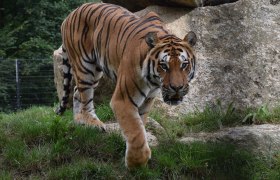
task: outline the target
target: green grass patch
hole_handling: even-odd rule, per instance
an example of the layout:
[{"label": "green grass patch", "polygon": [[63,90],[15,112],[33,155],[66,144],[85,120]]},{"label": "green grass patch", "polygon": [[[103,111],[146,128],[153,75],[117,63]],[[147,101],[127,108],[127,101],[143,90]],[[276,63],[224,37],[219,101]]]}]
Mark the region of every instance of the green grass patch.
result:
[{"label": "green grass patch", "polygon": [[104,122],[110,121],[114,120],[114,115],[112,110],[110,106],[109,107],[109,102],[107,103],[103,103],[97,106],[96,109],[96,113],[100,120],[102,120]]},{"label": "green grass patch", "polygon": [[211,106],[207,106],[202,111],[197,109],[193,112],[183,115],[176,117],[171,117],[162,109],[157,108],[152,110],[150,117],[154,119],[162,125],[165,129],[169,138],[173,139],[184,136],[186,133],[207,132],[211,132],[216,131],[225,127],[231,127],[244,125],[259,124],[263,124],[267,123],[278,124],[280,123],[280,106],[275,107],[270,109],[265,105],[258,108],[246,108],[242,110],[235,108],[233,102],[225,107],[221,105],[221,101],[217,101],[217,103]]},{"label": "green grass patch", "polygon": [[[147,167],[143,167],[129,172],[124,165],[125,143],[121,135],[116,133],[105,133],[93,128],[74,124],[72,112],[67,110],[63,116],[56,116],[52,108],[48,107],[34,107],[16,113],[4,114],[0,114],[0,179],[252,179],[278,179],[280,170],[280,151],[267,157],[261,156],[256,156],[245,150],[235,148],[234,146],[226,144],[211,144],[199,143],[183,144],[176,141],[176,137],[181,136],[185,133],[191,131],[190,125],[193,131],[208,130],[213,130],[219,128],[220,124],[216,121],[219,119],[223,126],[230,125],[235,123],[232,113],[238,113],[232,108],[222,111],[216,109],[215,114],[210,108],[206,111],[175,119],[172,119],[161,110],[153,111],[150,115],[164,126],[167,132],[159,137],[160,141],[160,145],[152,149],[152,158],[149,162]],[[104,104],[97,108],[97,113],[104,118],[112,119],[112,112],[109,111],[109,106]],[[265,122],[269,120],[277,121],[277,111],[269,111],[269,116],[265,116],[266,118]],[[205,128],[211,126],[206,123],[215,124],[210,129]],[[259,119],[260,113],[254,119]],[[244,117],[239,120],[241,124]]]}]

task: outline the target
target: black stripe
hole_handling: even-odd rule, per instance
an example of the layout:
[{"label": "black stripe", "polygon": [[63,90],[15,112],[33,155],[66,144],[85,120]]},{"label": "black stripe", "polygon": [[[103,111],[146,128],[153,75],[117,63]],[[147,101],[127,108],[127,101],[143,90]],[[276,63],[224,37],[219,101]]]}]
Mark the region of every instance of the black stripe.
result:
[{"label": "black stripe", "polygon": [[141,116],[148,113],[149,112],[143,112],[138,114],[140,115]]},{"label": "black stripe", "polygon": [[[105,39],[106,39],[105,46],[105,48],[106,52],[104,57],[108,60],[109,64],[110,64],[109,50],[110,50],[109,46],[109,42],[111,31],[110,32],[111,22],[113,18],[112,16],[108,23],[107,31]],[[106,14],[109,15],[107,16],[106,17],[106,18],[113,13],[114,12],[110,12]]]},{"label": "black stripe", "polygon": [[115,72],[113,70],[114,81],[118,80],[117,79],[117,76]]},{"label": "black stripe", "polygon": [[79,13],[78,22],[77,25],[78,23],[77,31],[79,31],[80,23],[82,14],[83,14],[84,9],[88,7],[90,5],[86,6],[85,6],[81,8],[79,8],[80,12]]},{"label": "black stripe", "polygon": [[93,9],[89,17],[89,21],[90,20],[92,16],[96,11],[104,6],[108,5],[106,4],[100,4],[102,5],[98,5],[95,9]]},{"label": "black stripe", "polygon": [[73,15],[72,17],[71,26],[72,24],[72,29],[71,33],[72,33],[71,35],[72,39],[72,43],[74,43],[74,37],[75,37],[73,33],[76,32],[75,31],[75,27],[76,23],[77,13],[79,11],[76,10]]},{"label": "black stripe", "polygon": [[122,74],[119,79],[120,92],[122,99],[123,100],[124,100],[124,96],[121,84]]},{"label": "black stripe", "polygon": [[67,104],[68,100],[68,96],[63,96],[62,101],[63,104]]},{"label": "black stripe", "polygon": [[125,46],[124,46],[122,54],[124,53],[127,43],[127,42],[132,34],[133,34],[133,37],[137,35],[139,33],[147,29],[148,28],[152,28],[152,27],[156,28],[160,28],[160,30],[163,30],[162,26],[157,26],[152,24],[152,25],[147,26],[139,30],[135,33],[133,32],[141,26],[136,25],[138,26],[132,30],[129,34],[126,39]]},{"label": "black stripe", "polygon": [[131,16],[129,15],[122,15],[118,17],[114,25],[114,29],[118,23],[118,21],[122,19],[124,17]]},{"label": "black stripe", "polygon": [[70,88],[69,84],[63,86],[63,91],[64,91],[66,96],[68,97],[70,92]]},{"label": "black stripe", "polygon": [[[65,36],[64,39],[65,40],[68,42],[63,44],[68,44],[70,45],[72,50],[75,50],[73,51],[77,54],[79,54],[76,50],[73,45],[74,45],[74,37],[73,35],[75,27],[75,23],[73,23],[74,18],[72,17],[76,15],[77,15],[77,9],[72,15],[67,17],[67,27],[65,27],[66,25],[63,26],[62,31],[64,32],[62,32],[64,35]],[[70,38],[67,38],[68,30],[70,31]],[[69,19],[70,18],[72,19]]]},{"label": "black stripe", "polygon": [[93,98],[92,98],[88,100],[89,101],[85,103],[84,106],[86,106],[90,103],[93,102]]},{"label": "black stripe", "polygon": [[118,55],[118,54],[117,51],[118,53],[118,48],[119,44],[118,43],[118,39],[122,30],[123,26],[125,23],[124,21],[123,21],[117,35],[116,48],[115,46],[116,55]]},{"label": "black stripe", "polygon": [[[134,35],[135,36],[148,28],[152,28],[159,29],[159,31],[162,30],[160,31],[165,31],[162,26],[158,26],[153,24],[151,25],[144,27],[136,32]],[[169,33],[167,31],[164,33]],[[157,32],[156,30],[155,32]]]},{"label": "black stripe", "polygon": [[92,2],[93,3],[88,3],[88,6],[86,7],[88,7],[91,6],[86,15],[85,18],[85,22],[87,22],[87,19],[89,14],[92,10],[93,6],[90,5],[96,4]]},{"label": "black stripe", "polygon": [[152,85],[157,87],[160,86],[160,85],[155,82],[153,82],[150,76],[147,76],[147,80],[148,80],[151,85],[152,83]]},{"label": "black stripe", "polygon": [[79,84],[92,86],[94,84],[92,82],[88,82],[84,80],[80,79],[78,81]]},{"label": "black stripe", "polygon": [[159,53],[162,51],[157,51],[156,55],[155,56],[156,59],[158,59]]},{"label": "black stripe", "polygon": [[125,85],[126,93],[130,101],[134,106],[138,108],[138,106],[134,101],[132,97],[130,96],[128,88],[126,84],[126,78],[125,81]]},{"label": "black stripe", "polygon": [[77,69],[81,72],[85,74],[90,74],[94,77],[95,76],[93,72],[94,71],[92,71],[84,66],[82,63],[82,60],[81,60],[77,62],[76,65]]},{"label": "black stripe", "polygon": [[100,65],[96,64],[96,71],[101,72],[103,71],[102,67]]},{"label": "black stripe", "polygon": [[[106,9],[110,8],[112,6],[106,6],[108,7],[104,7],[99,13],[97,18],[95,19],[97,19],[96,23],[100,24],[100,20],[102,16],[103,18],[103,14]],[[97,24],[94,25],[97,26]],[[109,9],[109,10],[110,10],[111,9]],[[104,24],[104,21],[103,22]]]},{"label": "black stripe", "polygon": [[[122,40],[124,35],[125,35],[125,33],[128,31],[129,28],[138,22],[138,21],[133,22],[135,19],[130,20],[126,23],[127,26],[125,28],[123,31],[122,35],[121,35],[121,38],[120,41]],[[129,24],[130,22],[131,24]],[[132,23],[131,22],[132,22]],[[129,25],[128,24],[129,24]]]},{"label": "black stripe", "polygon": [[108,64],[106,58],[104,58],[104,65],[103,70],[107,76],[111,78],[110,75],[108,67]]},{"label": "black stripe", "polygon": [[73,98],[79,102],[81,102],[79,98],[75,97]]},{"label": "black stripe", "polygon": [[82,87],[84,88],[79,87],[78,90],[81,94],[83,92],[90,89],[92,87]]},{"label": "black stripe", "polygon": [[138,85],[134,80],[134,78],[132,81],[136,87],[138,91],[139,91],[142,96],[146,98],[146,95]]},{"label": "black stripe", "polygon": [[88,33],[89,28],[87,24],[85,24],[82,32],[82,36],[81,34],[83,40],[86,41]]},{"label": "black stripe", "polygon": [[154,86],[158,86],[160,85],[155,82],[153,82],[151,78],[150,67],[151,60],[149,58],[148,63],[148,74],[147,79],[150,83],[151,84]]},{"label": "black stripe", "polygon": [[[90,60],[90,58],[86,51],[86,50],[83,43],[82,42],[79,41],[78,41],[78,46],[80,44],[79,43],[80,42],[81,48],[82,46],[82,50],[83,50],[86,57],[85,59],[83,56],[83,59]],[[79,47],[79,48],[81,51],[80,47],[80,46],[79,46],[77,47]],[[81,55],[83,55],[82,53]]]},{"label": "black stripe", "polygon": [[155,72],[155,61],[152,61],[153,72],[155,76],[156,73]]}]

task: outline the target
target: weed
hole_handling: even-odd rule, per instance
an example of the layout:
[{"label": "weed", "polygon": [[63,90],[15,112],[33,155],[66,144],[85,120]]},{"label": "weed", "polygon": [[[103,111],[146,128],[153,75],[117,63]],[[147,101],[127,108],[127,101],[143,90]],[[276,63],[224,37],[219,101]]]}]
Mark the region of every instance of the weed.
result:
[{"label": "weed", "polygon": [[245,117],[243,118],[242,122],[248,124],[255,124],[272,123],[276,123],[280,121],[280,107],[277,107],[271,110],[269,109],[267,105],[264,105],[262,106],[256,110],[247,110],[249,111]]}]

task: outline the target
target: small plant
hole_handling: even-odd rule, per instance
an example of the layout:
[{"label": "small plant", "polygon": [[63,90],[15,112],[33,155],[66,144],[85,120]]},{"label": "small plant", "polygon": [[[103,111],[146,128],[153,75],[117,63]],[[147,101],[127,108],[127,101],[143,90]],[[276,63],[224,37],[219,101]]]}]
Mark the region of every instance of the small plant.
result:
[{"label": "small plant", "polygon": [[250,110],[252,111],[248,113],[242,121],[242,123],[251,124],[261,124],[267,122],[275,122],[280,120],[280,116],[279,111],[280,108],[277,107],[271,110],[270,111],[267,105],[264,105],[262,106],[256,110]]},{"label": "small plant", "polygon": [[192,132],[203,131],[212,131],[216,130],[221,129],[225,126],[235,125],[238,124],[243,114],[236,110],[232,101],[225,109],[220,100],[218,100],[215,104],[210,107],[211,106],[206,106],[204,110],[202,111],[198,110],[198,109],[193,112],[183,116],[183,120],[188,129]]},{"label": "small plant", "polygon": [[95,110],[97,115],[99,118],[100,119],[105,122],[109,121],[114,119],[114,114],[110,106],[109,107],[109,103],[103,103],[101,104],[97,106],[96,105],[96,110]]}]

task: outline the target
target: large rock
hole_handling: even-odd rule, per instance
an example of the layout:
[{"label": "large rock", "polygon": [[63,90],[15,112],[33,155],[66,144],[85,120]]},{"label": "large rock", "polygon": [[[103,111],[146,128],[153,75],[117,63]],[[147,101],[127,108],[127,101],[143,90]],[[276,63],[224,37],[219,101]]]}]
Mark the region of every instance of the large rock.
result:
[{"label": "large rock", "polygon": [[216,5],[225,3],[234,2],[238,0],[139,0],[135,1],[127,0],[103,0],[103,2],[107,3],[116,4],[126,8],[129,10],[134,12],[137,11],[141,10],[147,7],[148,6],[155,5],[159,5],[169,7],[188,7],[192,8],[194,7],[203,6]]},{"label": "large rock", "polygon": [[196,108],[200,109],[204,108],[206,104],[214,104],[219,98],[225,105],[233,101],[237,108],[252,107],[258,107],[264,104],[274,106],[279,104],[280,96],[280,7],[280,1],[258,0],[239,0],[238,2],[216,6],[200,7],[188,12],[186,10],[175,8],[170,8],[155,6],[149,7],[144,10],[136,13],[140,15],[144,14],[150,11],[154,11],[160,15],[169,30],[179,37],[183,38],[186,33],[191,30],[197,34],[198,38],[198,42],[195,47],[197,58],[197,70],[195,78],[191,83],[190,92],[185,98],[183,103],[176,107],[167,107],[173,112],[180,112],[184,113],[192,111]]},{"label": "large rock", "polygon": [[269,154],[273,154],[273,152],[279,151],[280,147],[280,125],[262,124],[264,125],[256,125],[239,127],[229,128],[224,129],[217,132],[211,133],[199,133],[191,134],[179,140],[184,143],[201,142],[217,142],[221,143],[232,144],[236,147],[242,148],[250,151],[256,153]]}]

